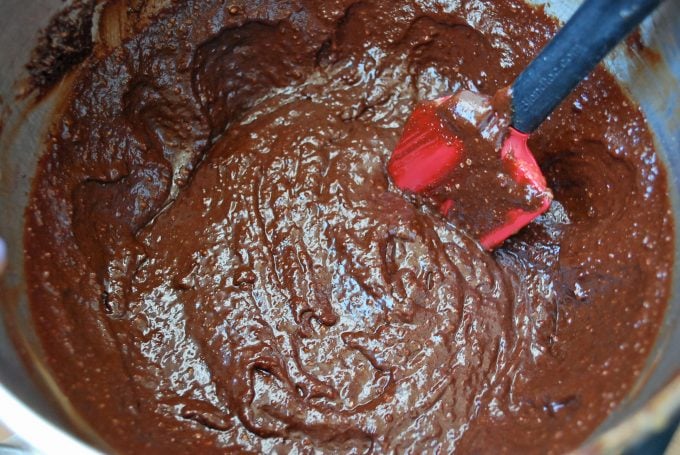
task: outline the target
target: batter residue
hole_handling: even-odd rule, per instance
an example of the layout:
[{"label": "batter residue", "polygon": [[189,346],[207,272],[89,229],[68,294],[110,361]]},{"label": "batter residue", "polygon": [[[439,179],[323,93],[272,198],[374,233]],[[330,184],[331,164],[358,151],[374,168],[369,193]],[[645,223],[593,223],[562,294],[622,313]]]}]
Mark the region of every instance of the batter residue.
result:
[{"label": "batter residue", "polygon": [[385,164],[416,102],[465,88],[491,93],[509,84],[556,29],[551,19],[518,1],[311,0],[186,0],[163,12],[119,46],[88,58],[52,131],[27,212],[26,263],[32,311],[51,369],[73,404],[115,450],[128,453],[205,453],[235,450],[289,453],[485,452],[556,452],[579,445],[629,391],[654,341],[667,301],[673,250],[672,227],[665,176],[642,117],[609,76],[599,69],[534,136],[531,144],[556,196],[551,210],[493,254],[486,253],[464,231],[396,191],[386,177]]}]

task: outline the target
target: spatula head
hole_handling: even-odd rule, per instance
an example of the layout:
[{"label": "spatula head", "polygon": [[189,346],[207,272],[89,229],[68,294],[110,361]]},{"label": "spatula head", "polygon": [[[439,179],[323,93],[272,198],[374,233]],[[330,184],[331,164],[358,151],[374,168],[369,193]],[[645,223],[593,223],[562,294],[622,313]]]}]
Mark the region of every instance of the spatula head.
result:
[{"label": "spatula head", "polygon": [[491,98],[468,91],[462,91],[452,96],[419,104],[407,122],[401,139],[388,163],[388,171],[395,185],[405,191],[418,195],[422,202],[436,209],[444,216],[478,239],[485,249],[494,249],[549,208],[552,198],[543,175],[527,144],[528,136],[509,127],[509,115],[496,101],[498,97]]},{"label": "spatula head", "polygon": [[444,180],[453,168],[459,164],[463,157],[463,143],[458,136],[448,129],[437,114],[437,108],[449,98],[443,98],[439,100],[423,102],[417,106],[404,128],[401,139],[394,151],[388,165],[390,176],[399,188],[415,193],[420,193],[436,185]]}]

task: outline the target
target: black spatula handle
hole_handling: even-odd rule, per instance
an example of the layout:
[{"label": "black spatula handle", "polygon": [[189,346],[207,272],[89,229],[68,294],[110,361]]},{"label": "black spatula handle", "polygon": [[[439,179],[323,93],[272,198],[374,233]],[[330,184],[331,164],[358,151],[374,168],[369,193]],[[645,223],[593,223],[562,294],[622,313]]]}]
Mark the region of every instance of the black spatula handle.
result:
[{"label": "black spatula handle", "polygon": [[513,127],[527,134],[533,132],[582,79],[586,77],[603,57],[639,24],[663,0],[586,0],[566,24],[515,81],[512,87]]}]

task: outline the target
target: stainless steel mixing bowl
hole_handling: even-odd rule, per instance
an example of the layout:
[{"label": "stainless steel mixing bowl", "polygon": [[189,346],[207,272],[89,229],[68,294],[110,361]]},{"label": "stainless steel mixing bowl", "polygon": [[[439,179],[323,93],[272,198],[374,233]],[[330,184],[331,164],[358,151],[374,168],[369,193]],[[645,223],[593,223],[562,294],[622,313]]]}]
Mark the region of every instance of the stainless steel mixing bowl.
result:
[{"label": "stainless steel mixing bowl", "polygon": [[[70,408],[68,403],[55,387],[41,361],[42,354],[30,322],[24,281],[22,252],[23,216],[30,185],[50,114],[68,83],[64,83],[54,94],[34,107],[29,107],[30,100],[16,100],[17,82],[26,77],[24,68],[39,31],[46,25],[51,15],[64,6],[63,0],[1,0],[0,5],[0,167],[0,236],[6,240],[9,261],[7,271],[0,279],[0,417],[28,446],[43,453],[91,453],[95,448],[107,449]],[[678,183],[680,176],[680,0],[668,0],[642,27],[642,41],[661,56],[656,61],[622,46],[608,59],[607,65],[640,104],[656,137],[658,151],[663,155],[669,171],[670,188],[676,213],[676,237],[680,221],[678,207]],[[586,452],[615,453],[665,424],[671,414],[680,410],[680,292],[676,266],[672,297],[660,335],[643,374],[627,400],[617,408],[580,450]],[[561,19],[569,17],[579,1],[543,1],[548,11]],[[459,0],[422,0],[454,5]],[[679,264],[680,247],[676,246],[676,264]]]}]

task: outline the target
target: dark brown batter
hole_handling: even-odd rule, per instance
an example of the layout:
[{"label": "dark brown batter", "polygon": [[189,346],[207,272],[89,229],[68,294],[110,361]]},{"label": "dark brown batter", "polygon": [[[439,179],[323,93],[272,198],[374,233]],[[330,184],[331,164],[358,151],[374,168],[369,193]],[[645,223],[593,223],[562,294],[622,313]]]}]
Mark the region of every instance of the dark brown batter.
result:
[{"label": "dark brown batter", "polygon": [[386,161],[415,102],[466,87],[490,93],[508,85],[556,29],[548,17],[518,1],[266,0],[236,2],[187,0],[170,9],[111,52],[97,52],[86,61],[50,137],[27,214],[26,265],[33,314],[51,367],[72,403],[114,449],[130,453],[200,453],[237,451],[323,453],[450,452],[556,452],[579,445],[629,391],[654,341],[667,301],[673,239],[665,175],[642,117],[608,75],[598,70],[534,136],[530,143],[556,196],[551,210],[492,255],[437,214],[410,202],[390,186],[384,169]]}]

